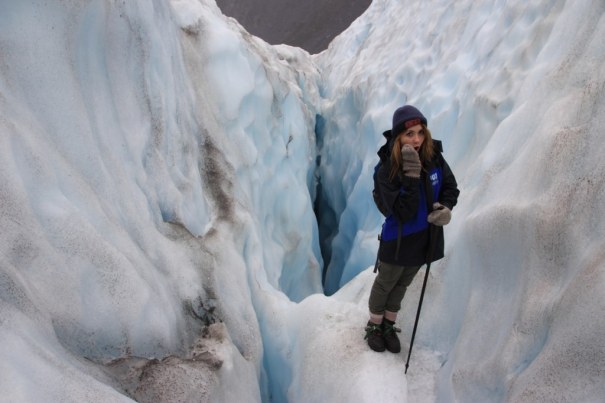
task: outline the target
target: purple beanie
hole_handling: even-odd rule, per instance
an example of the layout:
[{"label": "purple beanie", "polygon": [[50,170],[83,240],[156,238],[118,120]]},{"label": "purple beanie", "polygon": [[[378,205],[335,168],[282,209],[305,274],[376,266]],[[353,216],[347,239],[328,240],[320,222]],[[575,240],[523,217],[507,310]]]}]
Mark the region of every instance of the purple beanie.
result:
[{"label": "purple beanie", "polygon": [[409,128],[418,124],[422,124],[427,125],[427,120],[423,114],[419,110],[413,106],[409,105],[406,105],[399,108],[395,111],[393,115],[392,128],[392,135],[396,136],[405,130]]}]

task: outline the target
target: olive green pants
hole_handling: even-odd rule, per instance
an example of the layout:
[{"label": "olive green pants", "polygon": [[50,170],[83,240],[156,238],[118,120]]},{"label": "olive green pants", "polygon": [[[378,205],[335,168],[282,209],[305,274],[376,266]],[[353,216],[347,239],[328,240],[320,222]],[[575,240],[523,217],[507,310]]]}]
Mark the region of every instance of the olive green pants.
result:
[{"label": "olive green pants", "polygon": [[372,287],[369,299],[369,309],[371,313],[381,315],[386,311],[397,312],[401,309],[401,302],[408,287],[419,270],[421,266],[415,266],[407,267],[389,264],[379,261],[378,266],[378,273]]}]

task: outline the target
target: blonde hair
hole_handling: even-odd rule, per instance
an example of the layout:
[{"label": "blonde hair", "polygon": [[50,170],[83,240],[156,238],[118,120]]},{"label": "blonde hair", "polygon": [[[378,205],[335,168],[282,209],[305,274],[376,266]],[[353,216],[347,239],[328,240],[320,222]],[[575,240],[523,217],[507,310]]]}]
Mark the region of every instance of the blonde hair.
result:
[{"label": "blonde hair", "polygon": [[[434,149],[432,135],[426,124],[422,124],[423,129],[425,136],[425,138],[419,150],[419,158],[424,168],[433,158],[434,154]],[[403,131],[396,136],[391,152],[391,166],[390,179],[392,180],[398,172],[400,172],[402,163],[401,159],[402,135]]]}]

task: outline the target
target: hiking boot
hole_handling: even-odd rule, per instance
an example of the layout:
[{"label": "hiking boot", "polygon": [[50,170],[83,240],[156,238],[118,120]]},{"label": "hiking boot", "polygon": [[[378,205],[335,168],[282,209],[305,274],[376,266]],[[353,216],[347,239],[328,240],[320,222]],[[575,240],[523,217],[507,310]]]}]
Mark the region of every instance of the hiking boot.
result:
[{"label": "hiking boot", "polygon": [[382,332],[382,326],[378,324],[372,323],[370,320],[365,328],[366,332],[364,339],[367,339],[368,345],[371,349],[377,352],[381,352],[385,351],[385,341]]},{"label": "hiking boot", "polygon": [[387,350],[393,353],[400,353],[401,349],[400,341],[396,333],[402,330],[394,326],[396,323],[385,319],[382,324],[382,329],[384,344]]}]

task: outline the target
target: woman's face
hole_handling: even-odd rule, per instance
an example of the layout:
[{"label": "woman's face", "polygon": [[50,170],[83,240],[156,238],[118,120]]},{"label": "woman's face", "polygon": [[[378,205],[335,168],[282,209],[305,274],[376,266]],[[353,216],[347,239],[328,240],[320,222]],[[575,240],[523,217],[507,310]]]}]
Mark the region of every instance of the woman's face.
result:
[{"label": "woman's face", "polygon": [[405,145],[410,145],[418,152],[425,139],[425,134],[424,129],[422,125],[418,124],[407,129],[399,135],[400,141],[402,146]]}]

